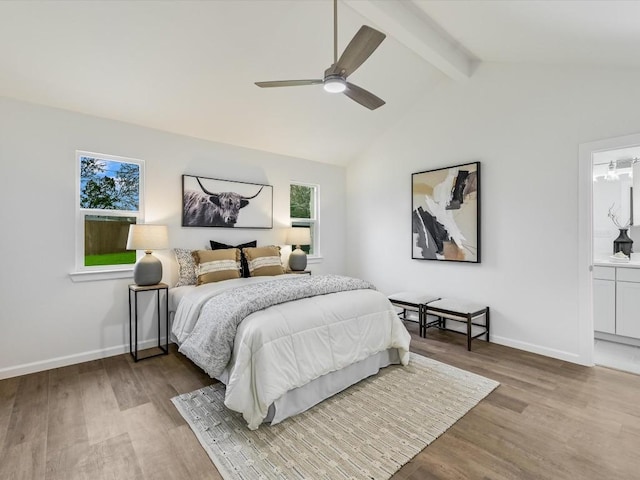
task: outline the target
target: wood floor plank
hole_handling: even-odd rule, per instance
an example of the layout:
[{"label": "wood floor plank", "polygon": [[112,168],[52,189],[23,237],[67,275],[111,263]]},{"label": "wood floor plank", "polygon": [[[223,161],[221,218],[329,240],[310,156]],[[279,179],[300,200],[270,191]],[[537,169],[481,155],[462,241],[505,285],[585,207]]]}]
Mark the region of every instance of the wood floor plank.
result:
[{"label": "wood floor plank", "polygon": [[[125,410],[147,403],[149,398],[132,370],[128,354],[111,357],[103,360],[103,363],[110,379],[111,385],[119,405],[120,410]],[[147,361],[153,360],[149,358]]]},{"label": "wood floor plank", "polygon": [[47,430],[48,416],[49,372],[40,372],[20,377],[5,439],[5,448],[17,445],[26,442],[36,442],[44,439]]},{"label": "wood floor plank", "polygon": [[49,455],[53,452],[77,443],[86,443],[88,439],[87,428],[83,409],[82,390],[76,368],[74,374],[68,375],[60,375],[67,372],[59,369],[50,371],[49,388],[47,442],[47,454]]},{"label": "wood floor plank", "polygon": [[[47,457],[45,479],[48,480],[64,480],[68,479],[79,480],[91,480],[90,473],[98,470],[98,464],[96,459],[91,452],[91,447],[87,442],[82,443],[76,443],[64,448],[58,449]],[[103,472],[98,472],[98,479],[102,476]]]},{"label": "wood floor plank", "polygon": [[79,364],[79,374],[82,374],[96,371],[104,369],[103,359],[99,359],[90,361]]},{"label": "wood floor plank", "polygon": [[94,416],[87,420],[87,427],[88,443],[92,445],[100,443],[112,438],[118,437],[123,434],[128,432],[127,422],[123,412],[118,410],[104,413]]},{"label": "wood floor plank", "polygon": [[497,456],[491,452],[485,450],[479,445],[470,445],[465,440],[450,434],[444,441],[437,440],[429,448],[433,447],[435,455],[421,457],[416,463],[420,465],[409,478],[414,479],[430,478],[437,479],[447,479],[474,480],[482,478],[490,478],[494,480],[505,480],[509,479],[532,480],[537,478],[529,473],[522,465],[514,464],[501,456]]},{"label": "wood floor plank", "polygon": [[49,374],[50,380],[58,380],[63,379],[69,377],[77,377],[80,373],[83,364],[74,364],[49,370]]},{"label": "wood floor plank", "polygon": [[2,451],[2,446],[4,445],[9,424],[14,405],[15,397],[20,379],[17,377],[8,379],[0,380],[0,454]]},{"label": "wood floor plank", "polygon": [[181,458],[189,473],[186,478],[191,478],[201,480],[222,480],[222,478],[216,469],[211,460],[194,435],[189,426],[185,424],[172,429],[167,433],[175,454]]},{"label": "wood floor plank", "polygon": [[189,471],[181,457],[175,454],[173,443],[169,436],[169,432],[172,427],[165,416],[159,412],[153,403],[150,402],[139,406],[131,408],[123,412],[127,421],[128,429],[133,448],[140,463],[145,479],[162,479],[173,478],[177,479],[188,478]]},{"label": "wood floor plank", "polygon": [[165,371],[165,377],[172,387],[180,394],[187,393],[211,384],[217,383],[218,381],[209,377],[206,373],[196,366],[183,355],[178,352],[174,345],[171,349],[172,354],[166,357],[159,357],[163,359]]},{"label": "wood floor plank", "polygon": [[[439,440],[436,440],[429,448],[435,451],[436,455],[426,456],[421,455],[414,459],[414,467],[412,472],[405,476],[407,480],[442,480],[446,479],[467,480],[475,480],[481,477],[475,469],[469,468],[466,458],[473,459],[472,455],[477,453],[472,445],[471,449],[467,449],[467,445],[462,442],[457,441],[454,437],[449,437],[445,448],[438,445]],[[395,480],[405,478],[403,468],[391,478]],[[493,473],[492,480],[503,480],[506,478],[502,475]],[[458,451],[461,447],[463,451]],[[477,461],[482,461],[479,457]]]},{"label": "wood floor plank", "polygon": [[513,393],[517,391],[508,385],[502,385],[500,389],[493,392],[490,399],[486,399],[492,404],[512,411],[518,413],[522,413],[529,404],[529,403],[520,399],[517,394]]},{"label": "wood floor plank", "polygon": [[195,376],[186,369],[182,367],[176,367],[166,372],[166,376],[167,380],[170,384],[179,394],[186,393],[196,390],[204,386],[211,385],[218,382],[218,381],[207,376],[199,375]]},{"label": "wood floor plank", "polygon": [[84,411],[87,418],[93,417],[102,413],[110,413],[114,411],[121,410],[111,383],[109,375],[106,370],[99,370],[97,371],[83,374],[79,376],[83,402]]},{"label": "wood floor plank", "polygon": [[9,424],[12,414],[8,413],[0,416],[0,455],[4,446]]},{"label": "wood floor plank", "polygon": [[117,437],[113,437],[91,446],[87,442],[74,444],[59,450],[48,459],[46,467],[46,480],[107,480],[124,479],[141,480],[145,478],[140,467],[128,434],[125,433]]},{"label": "wood floor plank", "polygon": [[[551,428],[549,419],[560,417],[555,424],[556,428],[562,428],[567,431],[568,435],[573,436],[584,431],[584,425],[589,423],[589,430],[600,435],[605,435],[610,437],[619,435],[622,429],[623,421],[629,419],[629,415],[622,413],[618,411],[616,415],[610,415],[608,408],[594,408],[590,405],[582,409],[570,408],[574,406],[556,398],[548,398],[537,404],[528,407],[528,414],[532,416],[536,414],[545,418],[539,422]],[[636,420],[640,420],[639,416]]]},{"label": "wood floor plank", "polygon": [[[446,448],[451,448],[448,443],[454,437],[462,446],[462,452],[480,449],[505,463],[493,460],[492,467],[496,475],[500,474],[510,478],[544,478],[555,479],[563,478],[563,465],[554,463],[553,458],[555,452],[564,448],[565,441],[562,432],[554,431],[552,435],[535,429],[535,425],[531,425],[529,434],[524,436],[517,426],[526,420],[519,415],[508,415],[509,412],[484,404],[482,408],[476,407],[473,412],[478,415],[464,418],[450,429],[451,434],[442,438]],[[483,463],[474,467],[467,465],[469,469],[477,474]],[[457,462],[464,461],[457,458]]]},{"label": "wood floor plank", "polygon": [[45,462],[46,440],[44,436],[30,440],[26,440],[20,443],[8,446],[5,442],[5,447],[0,454],[0,478],[9,480],[36,480],[45,478]]},{"label": "wood floor plank", "polygon": [[127,432],[127,427],[111,384],[108,373],[104,370],[96,370],[79,375],[79,381],[81,390],[82,408],[86,425],[89,444],[97,444],[110,438],[117,437]]},{"label": "wood floor plank", "polygon": [[164,370],[160,362],[139,362],[133,370],[139,381],[143,384],[148,396],[157,408],[158,412],[167,417],[167,420],[171,422],[173,426],[179,426],[187,423],[174,406],[170,399],[178,395],[177,390],[173,387],[164,373]]},{"label": "wood floor plank", "polygon": [[20,377],[14,377],[9,379],[0,380],[0,416],[6,415],[10,414],[13,408],[18,385],[20,381]]}]

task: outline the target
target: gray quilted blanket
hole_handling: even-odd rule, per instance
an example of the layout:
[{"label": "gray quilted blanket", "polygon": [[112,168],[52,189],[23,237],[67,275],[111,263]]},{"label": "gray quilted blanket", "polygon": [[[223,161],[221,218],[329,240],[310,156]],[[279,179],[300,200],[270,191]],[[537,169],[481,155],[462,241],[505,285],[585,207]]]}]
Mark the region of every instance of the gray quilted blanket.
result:
[{"label": "gray quilted blanket", "polygon": [[187,356],[212,377],[219,377],[231,358],[237,328],[241,321],[250,314],[274,305],[314,296],[359,289],[376,289],[371,283],[350,277],[334,275],[300,275],[296,277],[283,279],[278,281],[253,284],[231,289],[213,297],[202,308],[197,324],[189,336],[180,346],[179,351]]}]

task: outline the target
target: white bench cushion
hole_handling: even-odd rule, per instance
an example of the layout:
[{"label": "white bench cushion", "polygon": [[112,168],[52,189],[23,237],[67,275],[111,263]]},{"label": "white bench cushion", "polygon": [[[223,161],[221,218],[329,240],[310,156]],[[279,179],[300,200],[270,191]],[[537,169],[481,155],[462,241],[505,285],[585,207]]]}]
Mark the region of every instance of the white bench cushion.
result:
[{"label": "white bench cushion", "polygon": [[448,298],[444,298],[432,302],[427,306],[430,307],[446,310],[457,313],[462,316],[478,312],[481,312],[480,315],[485,313],[487,306],[481,304],[459,299]]},{"label": "white bench cushion", "polygon": [[416,307],[420,304],[424,304],[435,301],[439,298],[434,296],[418,292],[410,292],[406,291],[404,292],[399,292],[388,296],[391,303],[398,302],[409,304],[414,304]]}]

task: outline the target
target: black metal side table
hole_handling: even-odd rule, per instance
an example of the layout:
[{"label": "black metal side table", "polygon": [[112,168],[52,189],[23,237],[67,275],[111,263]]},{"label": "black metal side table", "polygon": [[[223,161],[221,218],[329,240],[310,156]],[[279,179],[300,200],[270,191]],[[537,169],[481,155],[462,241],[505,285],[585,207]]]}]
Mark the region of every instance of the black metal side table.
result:
[{"label": "black metal side table", "polygon": [[[160,283],[155,285],[143,286],[132,284],[129,285],[129,323],[130,345],[130,352],[135,362],[160,355],[167,355],[169,352],[169,334],[168,327],[169,323],[168,304],[168,284]],[[155,292],[157,301],[157,311],[158,343],[157,347],[161,350],[159,353],[154,354],[143,357],[138,357],[138,294],[141,292]],[[161,298],[162,294],[162,290],[164,290],[164,300],[163,304],[164,310],[165,330],[164,328],[165,340],[164,345],[162,345],[162,334],[161,330],[162,318]]]}]

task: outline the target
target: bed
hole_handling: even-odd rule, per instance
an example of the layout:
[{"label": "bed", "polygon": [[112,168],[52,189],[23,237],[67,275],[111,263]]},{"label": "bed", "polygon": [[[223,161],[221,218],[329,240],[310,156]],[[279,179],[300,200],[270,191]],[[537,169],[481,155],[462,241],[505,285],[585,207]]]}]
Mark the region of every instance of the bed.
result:
[{"label": "bed", "polygon": [[[170,289],[170,309],[173,315],[172,336],[182,352],[210,375],[226,384],[225,403],[228,408],[242,413],[250,429],[256,429],[263,422],[277,423],[307,409],[391,364],[408,364],[410,336],[387,298],[364,281],[334,275],[283,275],[228,279],[198,286],[182,286]],[[231,332],[226,332],[226,316],[244,317]],[[334,284],[349,285],[347,290],[332,291]],[[265,298],[276,297],[276,303],[269,305]],[[281,295],[292,298],[283,302]]]}]

